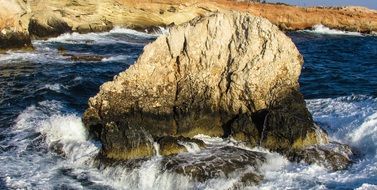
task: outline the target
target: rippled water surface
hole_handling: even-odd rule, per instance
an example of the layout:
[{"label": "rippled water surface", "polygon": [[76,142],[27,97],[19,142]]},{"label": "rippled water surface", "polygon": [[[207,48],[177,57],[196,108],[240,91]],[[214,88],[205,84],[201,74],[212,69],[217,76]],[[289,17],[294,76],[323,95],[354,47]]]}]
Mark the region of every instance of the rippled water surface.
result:
[{"label": "rippled water surface", "polygon": [[[157,189],[195,188],[200,189],[228,189],[238,178],[218,179],[201,184],[193,184],[185,177],[159,171],[161,159],[156,157],[144,163],[136,169],[129,169],[118,166],[102,168],[93,167],[93,157],[99,152],[100,144],[89,140],[80,118],[86,107],[88,98],[96,94],[100,85],[104,82],[112,79],[114,75],[126,69],[135,61],[145,45],[154,40],[156,36],[125,29],[116,29],[110,32],[98,34],[68,34],[46,41],[33,41],[36,51],[28,52],[9,52],[0,56],[0,189]],[[354,35],[328,35],[309,32],[288,33],[304,56],[305,64],[300,81],[308,106],[314,117],[329,133],[332,139],[349,144],[360,151],[360,156],[350,168],[344,171],[332,172],[320,166],[290,163],[285,158],[273,153],[268,153],[268,163],[261,169],[266,178],[256,189],[377,189],[377,138],[377,37]],[[198,137],[215,146],[240,146],[235,143],[214,138]],[[73,55],[80,57],[97,56],[95,61],[71,59]],[[192,154],[197,154],[193,149]]]}]

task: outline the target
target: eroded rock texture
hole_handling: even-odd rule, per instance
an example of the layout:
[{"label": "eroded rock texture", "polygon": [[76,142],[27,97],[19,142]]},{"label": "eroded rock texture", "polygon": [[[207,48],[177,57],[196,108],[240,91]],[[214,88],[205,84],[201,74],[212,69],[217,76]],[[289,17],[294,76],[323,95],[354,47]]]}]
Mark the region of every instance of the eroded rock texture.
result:
[{"label": "eroded rock texture", "polygon": [[[221,137],[232,137],[239,141],[245,142],[250,147],[259,146],[286,154],[304,149],[321,141],[327,144],[327,136],[315,125],[299,90],[298,80],[304,60],[290,39],[275,26],[265,19],[238,12],[216,13],[207,17],[200,17],[180,26],[172,28],[168,34],[160,37],[154,42],[146,46],[143,53],[134,65],[100,87],[100,92],[89,101],[89,107],[84,115],[84,122],[91,132],[103,142],[102,156],[113,159],[132,159],[148,157],[156,154],[152,143],[166,136],[173,137],[181,136],[191,138],[198,134]],[[178,146],[173,150],[174,154],[180,151]]]}]

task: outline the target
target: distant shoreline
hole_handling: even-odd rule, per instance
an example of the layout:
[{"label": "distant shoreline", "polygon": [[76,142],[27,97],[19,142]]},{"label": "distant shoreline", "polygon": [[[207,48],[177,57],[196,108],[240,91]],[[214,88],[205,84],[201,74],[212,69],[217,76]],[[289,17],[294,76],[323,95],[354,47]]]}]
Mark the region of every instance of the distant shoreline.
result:
[{"label": "distant shoreline", "polygon": [[320,24],[329,28],[345,31],[365,33],[372,33],[377,32],[377,11],[362,7],[349,6],[345,7],[302,7],[280,3],[261,3],[237,2],[234,0],[216,0],[212,1],[208,0],[201,1],[175,0],[142,0],[136,2],[132,0],[104,0],[99,2],[95,0],[90,0],[83,2],[75,2],[67,0],[52,0],[47,2],[37,1],[30,2],[16,1],[8,1],[0,5],[0,49],[18,48],[31,47],[31,39],[45,39],[57,36],[64,33],[77,32],[81,33],[109,31],[117,26],[140,30],[152,30],[160,26],[164,27],[181,24],[201,15],[207,15],[213,12],[230,11],[241,11],[248,12],[253,15],[260,16],[266,18],[282,30],[289,31],[310,29],[314,26]]}]

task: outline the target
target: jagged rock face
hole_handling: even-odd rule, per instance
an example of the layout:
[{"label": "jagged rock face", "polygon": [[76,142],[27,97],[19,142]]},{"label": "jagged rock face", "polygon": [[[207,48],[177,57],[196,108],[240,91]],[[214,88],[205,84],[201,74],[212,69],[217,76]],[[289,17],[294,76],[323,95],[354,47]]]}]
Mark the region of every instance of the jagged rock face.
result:
[{"label": "jagged rock face", "polygon": [[290,39],[275,26],[267,20],[244,13],[229,12],[214,14],[207,17],[194,19],[190,22],[171,29],[169,34],[161,36],[154,42],[146,46],[143,53],[134,65],[114,78],[114,80],[101,86],[99,94],[89,100],[89,107],[83,118],[85,124],[103,143],[103,156],[115,159],[129,159],[154,156],[153,142],[164,136],[176,136],[192,137],[198,134],[222,137],[233,136],[236,140],[243,141],[252,147],[260,145],[274,151],[285,152],[289,150],[298,150],[317,143],[317,130],[307,109],[303,98],[299,91],[298,80],[303,62],[301,55]]},{"label": "jagged rock face", "polygon": [[65,22],[61,20],[53,18],[49,18],[46,22],[47,23],[41,23],[41,21],[36,19],[32,18],[29,23],[28,28],[29,34],[37,38],[41,38],[54,37],[58,36],[64,33],[67,33],[72,31],[71,27]]}]

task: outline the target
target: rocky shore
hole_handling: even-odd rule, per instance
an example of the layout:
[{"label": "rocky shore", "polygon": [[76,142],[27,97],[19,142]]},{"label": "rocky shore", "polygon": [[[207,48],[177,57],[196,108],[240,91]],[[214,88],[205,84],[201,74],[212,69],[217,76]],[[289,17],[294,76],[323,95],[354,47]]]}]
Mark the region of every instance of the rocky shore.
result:
[{"label": "rocky shore", "polygon": [[[130,68],[116,76],[113,80],[102,85],[98,94],[89,100],[89,107],[84,114],[83,120],[91,135],[102,142],[102,149],[99,156],[101,160],[123,161],[148,159],[155,156],[163,156],[166,160],[167,170],[192,176],[198,181],[210,179],[219,175],[211,171],[219,171],[228,175],[247,165],[255,168],[245,175],[249,183],[256,183],[262,179],[259,169],[266,159],[264,154],[232,147],[219,150],[210,147],[196,136],[198,135],[228,139],[233,139],[249,148],[261,147],[281,154],[294,161],[320,164],[335,170],[344,169],[350,164],[352,152],[348,146],[329,141],[326,133],[315,124],[299,89],[298,80],[302,69],[303,59],[291,39],[266,19],[239,12],[232,11],[195,18],[189,22],[171,28],[169,33],[158,37],[156,41],[146,46],[142,55]],[[188,146],[196,147],[197,151],[208,152],[206,158],[192,158],[190,163],[185,163],[181,153],[189,150]],[[203,163],[212,166],[202,168]],[[238,154],[242,156],[229,156]]]},{"label": "rocky shore", "polygon": [[279,27],[284,30],[294,30],[307,29],[317,24],[321,24],[331,28],[350,31],[356,31],[364,33],[371,33],[377,31],[377,12],[363,8],[356,7],[334,8],[325,8],[321,7],[309,8],[305,8],[280,4],[267,4],[244,1],[225,0],[205,1],[170,0],[166,1],[158,0],[148,1],[144,0],[140,1],[126,0],[105,0],[101,1],[89,0],[64,0],[60,1],[54,0],[37,0],[33,1],[1,0],[0,11],[0,49],[30,46],[30,39],[42,39],[59,35],[68,32],[78,32],[82,33],[93,32],[107,31],[111,29],[115,26],[120,26],[149,31],[158,26],[169,26],[184,23],[198,16],[229,10],[241,11],[266,18]]}]

